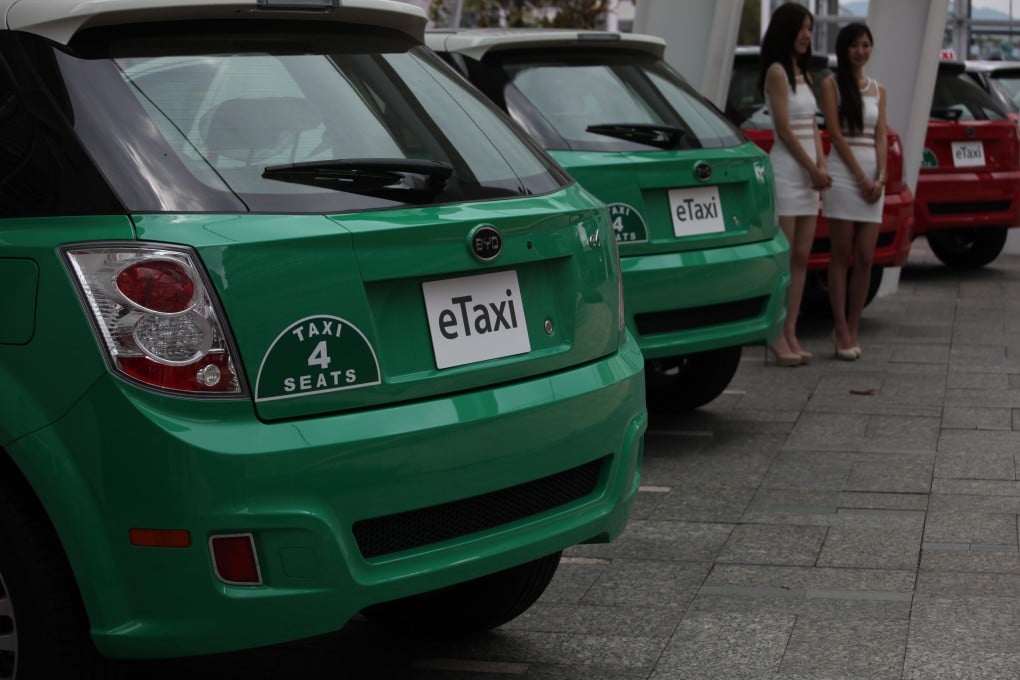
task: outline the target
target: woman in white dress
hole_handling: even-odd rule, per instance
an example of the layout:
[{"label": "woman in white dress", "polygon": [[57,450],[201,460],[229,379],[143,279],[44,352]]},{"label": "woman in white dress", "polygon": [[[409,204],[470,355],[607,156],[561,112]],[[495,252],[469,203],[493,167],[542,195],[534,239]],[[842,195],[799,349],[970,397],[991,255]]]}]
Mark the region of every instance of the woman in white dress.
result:
[{"label": "woman in white dress", "polygon": [[798,343],[796,325],[805,284],[807,263],[813,241],[818,212],[819,193],[831,184],[815,117],[817,108],[809,68],[814,17],[804,6],[788,2],[779,6],[773,13],[762,41],[760,80],[774,126],[775,140],[770,155],[775,180],[777,216],[790,245],[790,281],[786,318],[781,334],[769,347],[780,366],[795,366],[808,363],[812,355]]},{"label": "woman in white dress", "polygon": [[835,45],[837,60],[836,73],[822,82],[822,107],[831,142],[829,165],[833,183],[823,200],[823,214],[828,220],[831,238],[831,261],[828,271],[828,287],[834,323],[832,338],[836,358],[852,361],[862,356],[857,335],[869,287],[874,252],[882,218],[887,155],[886,94],[883,85],[863,73],[873,47],[872,32],[863,24],[853,22],[839,31]]}]

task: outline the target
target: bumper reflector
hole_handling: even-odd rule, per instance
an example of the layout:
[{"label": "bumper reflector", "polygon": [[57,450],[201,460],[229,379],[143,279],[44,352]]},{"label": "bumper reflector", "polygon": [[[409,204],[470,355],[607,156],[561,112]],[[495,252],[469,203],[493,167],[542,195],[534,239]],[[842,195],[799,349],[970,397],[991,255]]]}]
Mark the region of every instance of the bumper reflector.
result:
[{"label": "bumper reflector", "polygon": [[191,546],[190,532],[186,530],[171,530],[132,528],[129,531],[129,540],[132,545],[144,547],[185,548]]},{"label": "bumper reflector", "polygon": [[222,581],[229,584],[246,585],[260,585],[262,581],[261,574],[252,533],[211,536],[209,540],[210,551],[216,576]]}]

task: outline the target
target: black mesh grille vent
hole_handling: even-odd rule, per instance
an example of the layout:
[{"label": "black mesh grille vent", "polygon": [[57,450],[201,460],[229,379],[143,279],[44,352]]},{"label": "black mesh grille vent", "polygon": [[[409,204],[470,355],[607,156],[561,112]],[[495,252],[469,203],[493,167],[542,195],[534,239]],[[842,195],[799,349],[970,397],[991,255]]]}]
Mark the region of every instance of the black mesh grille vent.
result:
[{"label": "black mesh grille vent", "polygon": [[1007,200],[1001,201],[971,202],[949,203],[928,203],[929,212],[934,215],[950,215],[972,213],[980,213],[1003,212],[1009,210],[1011,201]]},{"label": "black mesh grille vent", "polygon": [[605,459],[600,459],[554,475],[502,490],[427,508],[355,522],[353,532],[363,557],[370,558],[431,544],[481,531],[546,511],[587,496],[595,490]]},{"label": "black mesh grille vent", "polygon": [[635,314],[635,323],[640,335],[646,335],[695,329],[713,326],[756,318],[761,314],[768,300],[767,295],[728,303],[650,313]]}]

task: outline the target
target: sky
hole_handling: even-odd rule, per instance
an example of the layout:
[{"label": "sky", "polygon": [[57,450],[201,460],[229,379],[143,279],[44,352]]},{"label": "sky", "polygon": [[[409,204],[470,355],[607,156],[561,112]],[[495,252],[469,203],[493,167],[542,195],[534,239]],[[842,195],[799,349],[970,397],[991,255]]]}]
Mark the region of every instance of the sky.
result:
[{"label": "sky", "polygon": [[[1009,15],[1011,3],[1010,0],[971,0],[972,8],[983,8],[994,9]],[[1013,8],[1014,14],[1020,14],[1020,2],[1013,0]]]}]

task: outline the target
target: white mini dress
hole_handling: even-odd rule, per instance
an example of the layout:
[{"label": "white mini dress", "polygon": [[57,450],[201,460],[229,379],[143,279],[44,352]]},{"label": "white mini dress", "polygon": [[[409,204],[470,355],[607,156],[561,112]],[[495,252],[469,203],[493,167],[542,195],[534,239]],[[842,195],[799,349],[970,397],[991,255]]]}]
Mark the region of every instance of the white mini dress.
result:
[{"label": "white mini dress", "polygon": [[[828,153],[828,169],[833,184],[823,195],[823,215],[828,218],[867,223],[881,223],[884,198],[874,203],[867,203],[861,194],[857,179],[833,146]],[[875,131],[879,110],[879,83],[870,77],[861,92],[864,131],[852,135],[844,128],[843,135],[865,175],[874,179],[877,169],[877,161],[875,149]]]},{"label": "white mini dress", "polygon": [[[775,180],[777,216],[800,216],[817,215],[819,207],[819,192],[812,188],[810,173],[800,165],[784,143],[777,135],[769,155]],[[816,152],[814,135],[817,106],[812,89],[801,74],[796,79],[797,88],[787,87],[789,123],[795,135],[810,158],[816,160]],[[769,69],[781,69],[785,80],[786,74],[781,64],[774,63]],[[772,103],[768,102],[769,109],[773,110]]]}]

